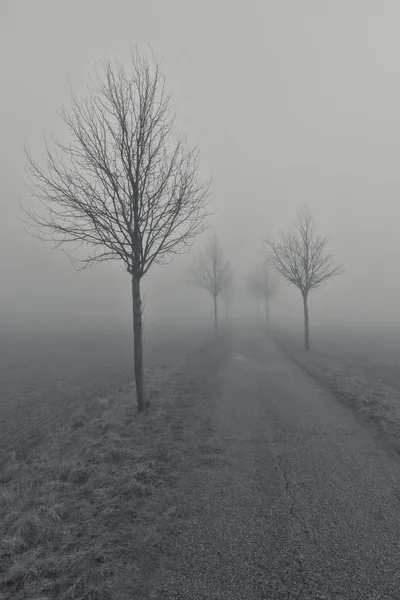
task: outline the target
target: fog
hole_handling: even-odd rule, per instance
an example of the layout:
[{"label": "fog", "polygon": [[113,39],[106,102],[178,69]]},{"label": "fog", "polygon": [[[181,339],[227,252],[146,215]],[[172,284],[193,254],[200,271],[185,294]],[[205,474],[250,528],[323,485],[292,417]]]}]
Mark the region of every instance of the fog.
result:
[{"label": "fog", "polygon": [[[318,321],[353,321],[400,322],[399,300],[400,210],[400,41],[398,34],[400,6],[397,1],[339,0],[330,3],[317,0],[235,1],[146,0],[93,0],[62,2],[51,0],[0,0],[0,59],[2,79],[0,102],[0,189],[1,207],[0,232],[1,322],[67,318],[87,319],[91,315],[114,320],[130,318],[130,282],[118,262],[76,273],[66,255],[27,235],[22,225],[19,197],[24,204],[31,202],[26,187],[24,144],[28,145],[37,158],[42,154],[44,133],[64,136],[59,110],[64,103],[68,106],[71,86],[78,95],[84,92],[90,72],[106,57],[128,62],[131,44],[145,49],[150,45],[161,56],[181,131],[201,150],[201,169],[204,177],[213,176],[213,229],[220,236],[227,257],[232,263],[240,298],[237,315],[250,314],[254,307],[244,292],[244,277],[258,264],[262,238],[290,226],[301,203],[308,202],[321,231],[331,238],[330,247],[347,271],[310,297],[311,317]],[[208,235],[199,238],[191,254],[179,257],[167,267],[155,268],[145,282],[146,318],[186,319],[212,314],[212,304],[205,292],[186,285],[187,269]],[[282,285],[272,308],[272,316],[281,319],[302,316],[298,291]]]}]

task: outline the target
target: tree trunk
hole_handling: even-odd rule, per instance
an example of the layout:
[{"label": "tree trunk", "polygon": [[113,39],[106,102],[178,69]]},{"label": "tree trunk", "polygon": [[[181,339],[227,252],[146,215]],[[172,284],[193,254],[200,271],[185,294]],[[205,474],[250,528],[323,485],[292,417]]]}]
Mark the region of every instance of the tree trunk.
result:
[{"label": "tree trunk", "polygon": [[310,348],[309,335],[309,323],[308,302],[308,294],[304,292],[303,297],[304,319],[304,334],[305,350],[309,350]]},{"label": "tree trunk", "polygon": [[265,300],[266,318],[266,322],[267,326],[269,326],[270,318],[269,313],[269,309],[268,296],[265,296]]},{"label": "tree trunk", "polygon": [[227,322],[228,318],[228,301],[229,300],[225,299],[225,319]]},{"label": "tree trunk", "polygon": [[132,290],[133,312],[134,353],[134,360],[135,382],[137,398],[138,412],[140,413],[144,411],[146,401],[145,394],[144,369],[143,352],[143,334],[142,311],[142,306],[140,286],[140,280],[132,276]]},{"label": "tree trunk", "polygon": [[217,298],[216,296],[213,298],[214,302],[214,324],[215,332],[217,332],[218,328],[218,309],[217,302]]}]

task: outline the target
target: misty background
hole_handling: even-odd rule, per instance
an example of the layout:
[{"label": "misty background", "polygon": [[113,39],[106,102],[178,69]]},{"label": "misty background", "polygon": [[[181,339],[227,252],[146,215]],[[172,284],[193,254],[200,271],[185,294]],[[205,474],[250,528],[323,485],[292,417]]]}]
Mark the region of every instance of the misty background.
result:
[{"label": "misty background", "polygon": [[[0,323],[104,317],[111,323],[131,318],[130,280],[118,262],[100,266],[76,273],[66,255],[29,236],[24,232],[19,197],[24,206],[32,202],[26,189],[24,143],[38,160],[44,150],[44,134],[62,139],[66,131],[58,111],[69,104],[71,87],[78,96],[84,95],[89,76],[105,57],[128,63],[132,45],[144,50],[150,45],[161,58],[180,130],[201,150],[201,175],[213,178],[212,223],[233,266],[238,295],[236,315],[254,314],[254,303],[246,296],[245,277],[260,262],[261,239],[291,225],[302,202],[309,203],[319,230],[331,238],[329,248],[344,265],[347,271],[310,297],[311,320],[399,323],[400,191],[400,5],[397,1],[339,0],[332,2],[287,0],[234,2],[227,0],[193,2],[186,0],[109,1],[0,0],[0,58],[1,72],[0,117],[0,278],[1,284]],[[192,253],[177,258],[167,267],[154,268],[144,282],[145,322],[161,317],[173,320],[212,315],[212,302],[205,292],[187,285],[187,269],[207,239],[207,233],[198,239]],[[271,306],[271,318],[303,317],[298,290],[282,285]]]}]

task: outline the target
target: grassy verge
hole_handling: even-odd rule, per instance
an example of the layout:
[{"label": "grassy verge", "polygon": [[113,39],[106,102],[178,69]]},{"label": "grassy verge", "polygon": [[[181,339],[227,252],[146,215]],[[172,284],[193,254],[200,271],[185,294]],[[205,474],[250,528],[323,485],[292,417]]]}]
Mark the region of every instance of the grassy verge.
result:
[{"label": "grassy verge", "polygon": [[366,365],[365,367],[340,360],[325,353],[314,351],[306,352],[284,335],[274,332],[274,338],[284,352],[288,356],[309,375],[332,392],[339,399],[362,416],[364,420],[374,427],[395,450],[400,453],[400,386],[396,385],[393,379],[388,376],[388,369],[384,367]]},{"label": "grassy verge", "polygon": [[184,369],[172,373],[159,370],[153,385],[153,401],[148,413],[138,416],[132,404],[132,390],[112,395],[100,401],[95,409],[76,416],[33,456],[21,461],[14,454],[0,472],[0,599],[118,600],[145,598],[156,576],[162,553],[179,520],[179,502],[173,485],[197,462],[219,451],[213,439],[209,416],[210,398],[217,383],[218,371],[225,354],[226,339],[205,346],[189,358]]}]

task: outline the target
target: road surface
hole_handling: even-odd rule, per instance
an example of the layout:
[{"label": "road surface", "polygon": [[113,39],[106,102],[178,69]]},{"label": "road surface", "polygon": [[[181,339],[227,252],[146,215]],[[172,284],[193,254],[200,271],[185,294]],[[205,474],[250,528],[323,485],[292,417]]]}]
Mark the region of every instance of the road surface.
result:
[{"label": "road surface", "polygon": [[219,383],[214,393],[212,416],[215,436],[223,448],[217,460],[185,474],[179,506],[188,516],[175,539],[169,545],[158,587],[150,597],[157,599],[211,600],[292,599],[362,600],[400,599],[400,464],[348,408],[319,386],[286,358],[274,342],[260,332],[235,335],[229,357],[219,374]]}]

